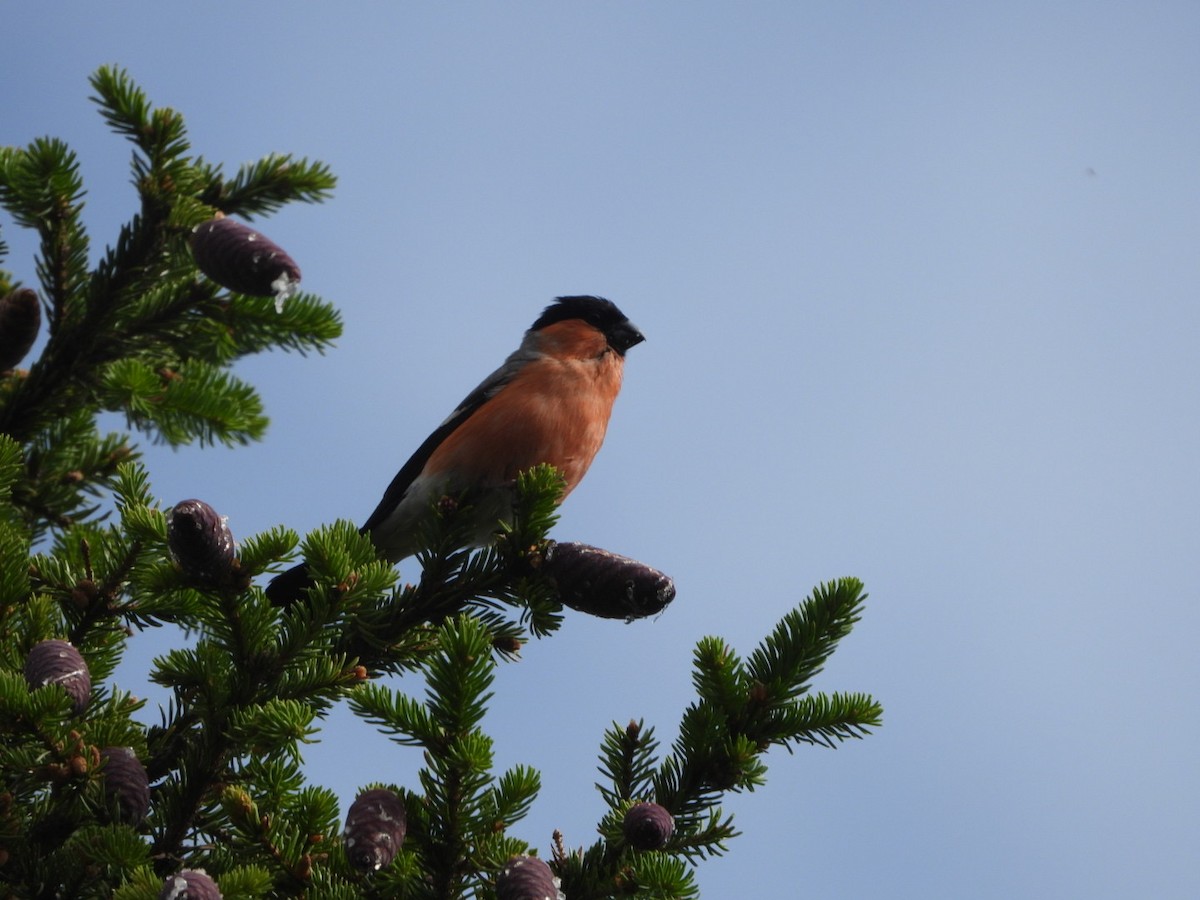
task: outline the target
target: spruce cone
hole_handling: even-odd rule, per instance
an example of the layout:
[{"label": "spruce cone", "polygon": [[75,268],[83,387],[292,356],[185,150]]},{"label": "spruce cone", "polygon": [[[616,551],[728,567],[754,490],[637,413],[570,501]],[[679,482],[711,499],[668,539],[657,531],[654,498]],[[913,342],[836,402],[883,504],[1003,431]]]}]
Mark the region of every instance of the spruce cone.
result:
[{"label": "spruce cone", "polygon": [[41,306],[35,291],[28,288],[22,288],[11,291],[0,300],[0,371],[12,369],[26,356],[36,339],[41,323]]},{"label": "spruce cone", "polygon": [[158,896],[158,900],[222,900],[221,894],[215,882],[202,870],[184,870],[166,879]]},{"label": "spruce cone", "polygon": [[239,293],[256,296],[273,297],[280,303],[294,292],[301,279],[300,269],[292,258],[278,245],[246,225],[230,218],[220,217],[196,226],[190,238],[191,249],[198,268],[207,276],[221,286]]},{"label": "spruce cone", "polygon": [[630,807],[623,820],[623,834],[630,845],[639,850],[658,850],[666,845],[674,832],[674,821],[670,813],[663,807],[655,803],[647,802],[639,802]]},{"label": "spruce cone", "polygon": [[516,856],[510,858],[496,880],[496,892],[498,900],[555,900],[562,896],[558,889],[558,882],[548,864],[539,858],[531,856]]},{"label": "spruce cone", "polygon": [[402,799],[393,791],[385,789],[374,789],[361,792],[349,808],[344,835],[344,845],[348,860],[353,867],[363,872],[373,872],[389,866],[403,844],[406,831],[406,811]]},{"label": "spruce cone", "polygon": [[590,545],[573,542],[552,542],[545,554],[542,570],[555,581],[560,602],[571,608],[600,617],[631,620],[656,614],[665,608],[676,596],[672,578],[638,561]]},{"label": "spruce cone", "polygon": [[30,650],[25,661],[24,670],[25,679],[32,691],[50,684],[60,684],[74,701],[74,713],[80,715],[87,706],[90,699],[91,689],[90,673],[83,657],[73,645],[63,640],[52,639],[40,642]]},{"label": "spruce cone", "polygon": [[200,500],[190,499],[178,503],[169,511],[167,525],[168,545],[172,555],[189,578],[206,585],[224,586],[231,582],[235,558],[235,543],[224,517],[219,516],[211,506]]},{"label": "spruce cone", "polygon": [[144,820],[149,810],[150,794],[147,772],[131,747],[104,747],[99,753],[105,762],[103,770],[105,794],[111,801],[115,800],[119,813],[119,820],[123,823],[136,826]]}]

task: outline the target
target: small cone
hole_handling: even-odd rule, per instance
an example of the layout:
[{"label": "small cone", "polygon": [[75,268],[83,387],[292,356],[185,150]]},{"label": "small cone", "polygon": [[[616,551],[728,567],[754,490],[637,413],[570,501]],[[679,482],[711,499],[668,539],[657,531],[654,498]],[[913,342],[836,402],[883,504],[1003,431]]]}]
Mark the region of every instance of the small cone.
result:
[{"label": "small cone", "polygon": [[105,761],[103,770],[105,795],[116,804],[121,822],[136,826],[144,820],[149,810],[150,794],[148,777],[145,769],[131,747],[105,747],[100,752],[101,758]]},{"label": "small cone", "polygon": [[406,811],[402,800],[395,792],[385,789],[375,789],[361,792],[349,808],[344,835],[344,848],[351,866],[363,872],[373,872],[389,866],[403,844],[406,831]]},{"label": "small cone", "polygon": [[158,900],[222,900],[222,896],[215,882],[202,870],[184,870],[166,879],[158,896]]},{"label": "small cone", "polygon": [[186,574],[195,581],[208,585],[228,585],[232,579],[236,545],[226,521],[208,504],[200,500],[190,499],[177,504],[169,511],[167,523],[168,545],[172,555]]},{"label": "small cone", "polygon": [[561,896],[558,888],[558,884],[548,864],[539,858],[530,856],[517,856],[509,859],[505,866],[496,879],[496,893],[498,900],[556,900]]},{"label": "small cone", "polygon": [[672,836],[674,829],[674,821],[670,813],[663,807],[657,804],[648,802],[639,802],[630,807],[623,820],[623,834],[630,845],[639,850],[658,850],[665,846]]},{"label": "small cone", "polygon": [[0,300],[0,371],[12,369],[27,355],[37,337],[41,320],[41,306],[35,291],[28,288],[20,288],[12,291]]},{"label": "small cone", "polygon": [[256,296],[275,297],[278,305],[294,292],[301,279],[300,269],[293,259],[279,246],[247,225],[229,218],[220,217],[196,226],[190,238],[191,249],[198,268],[207,276],[221,286],[238,293]]},{"label": "small cone", "polygon": [[43,641],[34,646],[27,655],[24,667],[25,678],[32,691],[51,684],[60,684],[74,701],[74,711],[77,716],[85,710],[90,699],[91,689],[90,673],[83,657],[73,645],[63,640],[54,639]]},{"label": "small cone", "polygon": [[675,585],[670,577],[638,561],[586,544],[571,542],[553,542],[546,552],[541,570],[554,579],[560,601],[571,608],[600,617],[632,620],[657,614],[675,598]]}]

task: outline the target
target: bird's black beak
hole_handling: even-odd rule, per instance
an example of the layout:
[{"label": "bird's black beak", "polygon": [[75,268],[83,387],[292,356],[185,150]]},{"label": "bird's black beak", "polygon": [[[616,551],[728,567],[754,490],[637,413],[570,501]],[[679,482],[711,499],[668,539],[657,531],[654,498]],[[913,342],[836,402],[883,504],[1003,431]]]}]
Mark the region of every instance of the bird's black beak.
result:
[{"label": "bird's black beak", "polygon": [[622,356],[633,346],[644,341],[645,337],[632,323],[626,320],[613,329],[609,337],[611,346]]}]

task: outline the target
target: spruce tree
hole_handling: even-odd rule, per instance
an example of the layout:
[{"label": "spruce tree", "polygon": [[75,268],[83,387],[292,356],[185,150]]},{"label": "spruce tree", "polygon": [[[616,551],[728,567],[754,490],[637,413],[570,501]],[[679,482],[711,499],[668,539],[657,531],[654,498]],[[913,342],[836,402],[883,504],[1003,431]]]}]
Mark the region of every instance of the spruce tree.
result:
[{"label": "spruce tree", "polygon": [[[340,316],[330,304],[297,289],[299,267],[248,223],[292,202],[325,200],[336,183],[326,165],[276,154],[228,174],[193,151],[180,113],[152,104],[124,71],[106,66],[92,76],[93,97],[110,128],[133,144],[132,171],[140,207],[93,266],[80,213],[84,192],[76,157],[62,141],[44,138],[0,151],[0,202],[15,224],[37,232],[37,287],[21,286],[0,269],[0,870],[0,895],[7,897],[446,898],[450,897],[698,897],[695,864],[725,850],[736,832],[721,797],[764,784],[769,748],[837,744],[878,726],[882,708],[863,693],[811,693],[812,679],[861,614],[865,593],[853,577],[819,585],[745,658],[715,636],[694,650],[694,697],[667,748],[645,722],[614,723],[599,747],[599,792],[608,808],[591,846],[568,849],[560,838],[531,844],[517,827],[539,793],[539,773],[528,766],[494,771],[492,739],[480,728],[499,665],[511,664],[524,641],[554,634],[565,604],[590,614],[630,619],[660,612],[675,594],[669,578],[633,560],[550,539],[561,481],[547,466],[520,476],[515,516],[491,546],[469,551],[465,497],[444,497],[423,540],[420,581],[405,587],[351,523],[335,522],[303,538],[283,526],[236,541],[219,513],[198,499],[164,507],[155,500],[137,435],[159,444],[242,444],[262,438],[267,420],[257,392],[230,371],[236,359],[265,350],[323,351],[340,335]],[[303,771],[298,750],[340,702],[425,761],[414,784],[367,783],[348,811]],[[194,639],[156,659],[148,678],[172,693],[155,726],[142,725],[139,702],[110,677],[130,641],[167,622],[185,628]],[[277,610],[263,593],[264,577],[303,556],[316,583],[302,603]],[[412,676],[423,687],[411,694],[380,683],[381,674]],[[101,433],[104,412],[124,414],[126,430]],[[48,338],[35,361],[21,368],[40,327]]]}]

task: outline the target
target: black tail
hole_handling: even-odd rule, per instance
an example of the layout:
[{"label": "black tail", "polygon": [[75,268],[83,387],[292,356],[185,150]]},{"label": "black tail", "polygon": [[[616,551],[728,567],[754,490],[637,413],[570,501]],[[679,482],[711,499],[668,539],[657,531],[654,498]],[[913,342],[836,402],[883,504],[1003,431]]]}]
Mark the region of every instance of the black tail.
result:
[{"label": "black tail", "polygon": [[274,606],[288,607],[302,598],[306,590],[313,586],[314,582],[309,574],[307,565],[303,563],[281,573],[273,578],[265,589],[266,596]]}]

